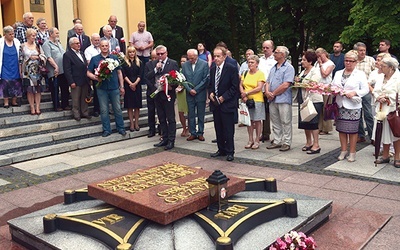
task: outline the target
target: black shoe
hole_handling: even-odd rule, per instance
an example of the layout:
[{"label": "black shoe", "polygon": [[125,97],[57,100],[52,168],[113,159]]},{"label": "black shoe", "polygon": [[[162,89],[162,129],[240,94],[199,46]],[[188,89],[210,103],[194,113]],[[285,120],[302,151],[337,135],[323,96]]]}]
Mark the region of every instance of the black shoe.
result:
[{"label": "black shoe", "polygon": [[127,134],[125,130],[120,130],[119,133],[120,134],[123,136],[127,136],[125,135]]},{"label": "black shoe", "polygon": [[150,138],[155,136],[155,132],[149,132],[148,136],[146,137]]},{"label": "black shoe", "polygon": [[210,155],[211,157],[226,156],[226,154],[224,153],[219,152],[221,151],[217,151],[217,152]]},{"label": "black shoe", "polygon": [[210,142],[214,143],[217,143],[217,139],[214,139]]},{"label": "black shoe", "polygon": [[226,160],[229,161],[233,161],[234,160],[234,156],[232,155],[227,155]]},{"label": "black shoe", "polygon": [[168,142],[167,140],[163,140],[158,143],[153,145],[154,147],[158,147],[167,146]]},{"label": "black shoe", "polygon": [[161,127],[159,123],[157,126],[157,133],[160,135],[162,135]]},{"label": "black shoe", "polygon": [[168,143],[164,148],[165,150],[169,150],[173,148],[174,148],[174,142],[168,142]]},{"label": "black shoe", "polygon": [[306,152],[308,154],[316,154],[320,153],[321,149],[322,148],[317,148],[319,149],[313,150],[311,149]]}]

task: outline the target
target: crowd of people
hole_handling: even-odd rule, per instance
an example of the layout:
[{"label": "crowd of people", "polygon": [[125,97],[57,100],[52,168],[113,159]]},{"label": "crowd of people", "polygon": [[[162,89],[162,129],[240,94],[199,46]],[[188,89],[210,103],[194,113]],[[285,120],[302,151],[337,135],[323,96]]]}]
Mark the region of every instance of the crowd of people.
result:
[{"label": "crowd of people", "polygon": [[[379,45],[379,53],[373,57],[366,54],[366,44],[357,42],[352,50],[343,55],[343,44],[337,40],[333,45],[333,53],[329,54],[324,48],[304,51],[301,60],[302,71],[295,76],[295,69],[289,60],[289,49],[284,46],[275,46],[272,40],[262,42],[262,55],[258,56],[252,49],[246,50],[246,60],[240,65],[231,55],[225,43],[219,42],[213,51],[208,51],[204,43],[198,43],[196,48],[190,48],[180,59],[180,63],[168,57],[168,48],[163,45],[156,46],[151,33],[145,30],[146,24],[142,21],[138,23],[138,30],[130,35],[128,47],[125,40],[123,28],[117,25],[117,17],[113,14],[100,30],[89,37],[85,34],[82,22],[79,18],[73,19],[74,27],[67,31],[67,43],[64,49],[59,40],[59,30],[55,27],[48,28],[44,18],[39,18],[34,26],[34,17],[30,12],[23,14],[23,21],[3,28],[4,35],[0,40],[0,98],[4,98],[4,108],[20,105],[17,98],[26,95],[30,108],[30,115],[40,115],[41,92],[48,88],[51,94],[54,111],[71,110],[75,121],[100,116],[103,130],[102,137],[111,135],[110,112],[114,115],[118,134],[126,136],[122,108],[127,109],[130,131],[140,131],[139,118],[142,106],[142,87],[146,87],[146,95],[148,114],[149,137],[154,137],[158,131],[161,135],[160,140],[155,146],[169,150],[174,148],[176,135],[175,101],[178,103],[179,119],[182,126],[182,135],[189,141],[197,140],[204,141],[204,123],[206,106],[212,111],[218,150],[211,157],[226,156],[227,161],[234,161],[235,145],[235,125],[238,121],[238,106],[240,102],[246,103],[251,121],[247,127],[248,141],[243,148],[257,150],[263,142],[269,141],[268,150],[278,149],[283,152],[291,150],[293,127],[292,104],[296,99],[299,107],[299,117],[298,128],[305,131],[305,143],[301,150],[308,154],[317,154],[321,152],[319,137],[330,133],[334,126],[339,133],[341,151],[338,160],[356,161],[356,144],[366,142],[375,143],[376,129],[375,112],[388,112],[396,109],[396,94],[400,89],[400,77],[397,58],[389,53],[390,41],[383,38]],[[400,139],[393,136],[388,123],[383,121],[382,156],[376,160],[377,164],[390,162],[390,157],[394,154],[394,167],[400,167]],[[305,88],[291,88],[295,82],[302,83],[311,81],[342,90],[333,99],[328,95]],[[172,71],[181,72],[189,84],[165,85],[164,77]],[[318,115],[307,121],[300,119],[300,106],[311,101]],[[335,119],[326,119],[325,108],[332,100],[338,105],[338,113]],[[103,63],[119,62],[107,73],[101,72]],[[93,112],[89,114],[89,101],[93,101]],[[71,95],[72,107],[68,106]],[[157,128],[156,113],[159,124]]]}]

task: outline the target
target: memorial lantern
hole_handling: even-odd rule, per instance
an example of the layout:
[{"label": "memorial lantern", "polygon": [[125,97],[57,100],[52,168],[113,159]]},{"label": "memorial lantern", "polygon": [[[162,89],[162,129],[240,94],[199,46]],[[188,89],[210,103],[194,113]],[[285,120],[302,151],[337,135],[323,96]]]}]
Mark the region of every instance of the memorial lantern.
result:
[{"label": "memorial lantern", "polygon": [[227,201],[228,196],[227,183],[230,180],[219,170],[215,170],[209,177],[206,181],[208,182],[209,190],[209,204],[208,209],[212,211],[215,211],[219,212],[223,210],[223,208],[227,207],[228,203],[228,199]]}]

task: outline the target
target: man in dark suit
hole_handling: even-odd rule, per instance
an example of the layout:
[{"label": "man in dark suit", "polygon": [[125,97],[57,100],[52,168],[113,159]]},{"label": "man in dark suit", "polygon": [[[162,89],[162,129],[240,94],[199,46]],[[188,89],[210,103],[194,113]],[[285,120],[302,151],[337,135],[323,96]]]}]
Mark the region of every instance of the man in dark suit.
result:
[{"label": "man in dark suit", "polygon": [[[68,37],[67,41],[71,40],[69,39],[72,37],[77,37],[79,42],[80,42],[80,50],[83,54],[85,50],[85,49],[91,45],[90,38],[86,35],[83,32],[83,25],[79,23],[78,23],[74,25],[75,34],[73,35],[74,36]],[[67,44],[67,50],[70,50],[70,46],[69,42]]]},{"label": "man in dark suit", "polygon": [[[169,86],[168,91],[169,99],[164,91],[159,92],[155,97],[155,103],[160,124],[162,133],[162,141],[161,141],[153,146],[160,147],[164,146],[164,150],[168,150],[173,149],[176,135],[176,125],[174,105],[176,97],[176,93],[175,92],[176,86]],[[172,70],[179,71],[178,63],[174,60],[168,58],[167,47],[160,45],[156,47],[157,60],[151,61],[150,67],[146,67],[146,72],[145,74],[147,79],[148,87],[151,93],[155,91],[159,84],[159,80],[161,76],[168,73]]]},{"label": "man in dark suit", "polygon": [[[155,90],[154,84],[150,84],[152,83],[145,77],[143,82],[146,82],[147,87],[146,94],[147,105],[148,113],[147,112],[149,131],[148,138],[154,137],[156,133],[156,121],[155,117],[156,113],[155,99],[150,97],[150,96]],[[148,61],[145,65],[144,75],[147,76],[148,72],[154,70],[154,67],[152,61],[157,60],[156,50],[154,49],[151,53],[151,61]]]},{"label": "man in dark suit", "polygon": [[83,53],[80,52],[80,43],[78,37],[71,37],[68,43],[71,49],[64,53],[63,58],[63,64],[64,74],[71,89],[72,104],[72,108],[73,116],[76,121],[80,121],[82,117],[83,118],[91,119],[91,116],[89,116],[88,107],[88,103],[86,103],[85,99],[88,92],[89,84],[89,80],[87,77],[87,61]]},{"label": "man in dark suit", "polygon": [[[111,15],[108,20],[108,24],[111,26],[112,30],[112,37],[116,38],[118,41],[120,49],[121,52],[126,53],[126,45],[124,35],[123,28],[117,25],[117,18],[115,15]],[[103,26],[102,26],[99,31],[100,37],[104,37],[103,28]]]},{"label": "man in dark suit", "polygon": [[[198,60],[198,51],[195,49],[189,49],[187,52],[188,61],[182,65],[182,72],[185,76],[187,81],[194,85],[193,86],[187,85],[185,86],[186,90],[186,97],[188,108],[188,114],[189,130],[191,134],[186,140],[190,141],[197,139],[203,142],[205,139],[203,135],[204,131],[204,123],[207,91],[206,91],[208,83],[209,75],[209,68],[207,62],[203,60]],[[197,114],[198,126],[198,130],[196,130],[196,112]]]},{"label": "man in dark suit", "polygon": [[210,82],[208,87],[209,97],[211,101],[210,104],[210,109],[213,113],[214,125],[217,139],[218,151],[210,156],[212,157],[226,156],[227,161],[234,161],[234,139],[235,125],[237,114],[237,109],[239,94],[239,76],[237,67],[230,64],[225,61],[226,57],[226,49],[222,47],[216,47],[214,50],[214,59],[215,65],[210,68]]}]

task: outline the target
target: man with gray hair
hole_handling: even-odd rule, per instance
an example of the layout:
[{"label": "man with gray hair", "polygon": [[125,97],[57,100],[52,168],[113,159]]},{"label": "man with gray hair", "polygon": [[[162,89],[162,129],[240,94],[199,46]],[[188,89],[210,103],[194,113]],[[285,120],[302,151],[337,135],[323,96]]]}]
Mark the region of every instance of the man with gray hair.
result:
[{"label": "man with gray hair", "polygon": [[[368,136],[371,140],[374,120],[372,113],[371,93],[367,93],[369,94],[362,96],[362,108],[360,120],[358,133],[358,137],[357,141],[358,143],[366,141],[365,137],[365,133],[364,122],[365,121]],[[366,45],[361,42],[356,43],[357,47],[358,57],[356,68],[362,71],[366,74],[368,80],[369,75],[375,68],[375,60],[370,56],[366,56]],[[373,141],[370,142],[373,143]]]},{"label": "man with gray hair", "polygon": [[[69,86],[66,78],[64,74],[63,63],[63,56],[65,51],[60,42],[59,41],[59,30],[55,27],[51,27],[49,30],[49,40],[46,40],[42,46],[42,48],[47,59],[46,67],[48,71],[47,76],[49,80],[49,86],[53,103],[53,107],[55,111],[70,110],[69,103]],[[59,88],[61,91],[61,99],[60,101],[59,94]],[[61,106],[59,105],[61,100]]]},{"label": "man with gray hair", "polygon": [[288,48],[284,46],[278,46],[274,53],[274,57],[277,62],[271,69],[265,85],[265,96],[267,97],[269,104],[269,111],[272,122],[272,133],[274,140],[266,149],[271,149],[280,148],[279,151],[288,151],[290,148],[292,140],[292,93],[290,87],[294,79],[295,71],[292,65],[287,60],[289,53]]},{"label": "man with gray hair", "polygon": [[21,43],[22,44],[26,42],[27,40],[26,34],[26,30],[29,28],[32,28],[36,30],[36,31],[38,30],[36,26],[33,26],[34,20],[33,14],[31,12],[27,12],[23,14],[23,20],[22,24],[16,27],[15,34],[15,38],[17,38]]},{"label": "man with gray hair", "polygon": [[[162,141],[153,145],[156,147],[164,147],[165,150],[169,150],[175,147],[174,146],[176,135],[176,125],[174,103],[176,98],[176,94],[175,92],[176,86],[169,85],[167,92],[161,91],[154,97],[158,118],[159,118],[162,135]],[[147,86],[152,94],[157,89],[160,84],[159,78],[172,70],[179,71],[179,67],[177,62],[169,58],[167,48],[163,45],[158,45],[155,49],[156,51],[157,59],[150,62],[150,65],[146,66],[145,76],[147,79]]]},{"label": "man with gray hair", "polygon": [[247,49],[245,55],[245,60],[241,65],[239,70],[239,74],[241,75],[246,71],[248,70],[248,65],[247,60],[250,55],[254,55],[254,51],[251,49]]},{"label": "man with gray hair", "polygon": [[[205,139],[203,135],[204,131],[204,123],[207,93],[206,88],[208,84],[209,74],[209,69],[208,64],[206,61],[198,59],[198,51],[195,49],[189,49],[187,52],[188,61],[183,64],[182,68],[182,72],[185,76],[187,81],[194,85],[192,86],[186,85],[186,98],[188,106],[188,114],[189,130],[191,134],[187,139],[187,141],[191,141],[197,139],[203,142]],[[196,131],[196,114],[197,112],[198,128]]]},{"label": "man with gray hair", "polygon": [[[80,50],[83,54],[85,50],[85,49],[90,46],[90,38],[86,35],[84,33],[83,25],[80,23],[78,23],[74,25],[74,28],[75,34],[72,35],[74,36],[68,37],[67,41],[69,41],[71,37],[77,37],[80,43]],[[71,49],[70,48],[69,43],[67,43],[67,50]]]},{"label": "man with gray hair", "polygon": [[109,42],[110,46],[110,52],[115,51],[120,52],[120,48],[119,44],[118,39],[112,36],[112,31],[113,31],[111,26],[110,25],[106,25],[102,27],[103,35],[105,36],[101,37],[101,40],[106,40]]}]

